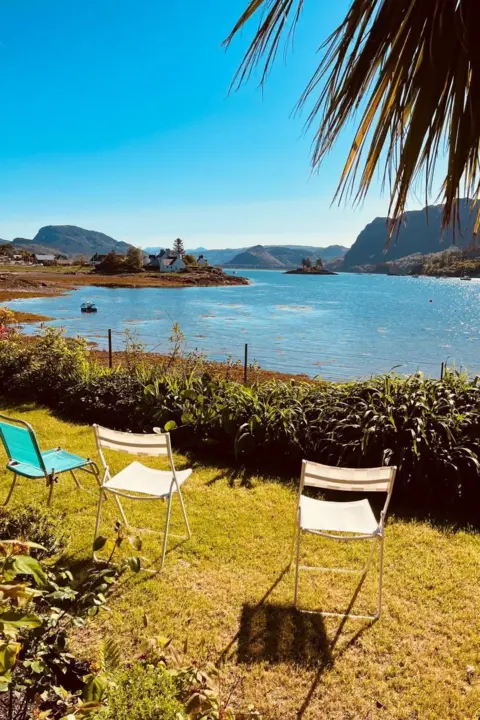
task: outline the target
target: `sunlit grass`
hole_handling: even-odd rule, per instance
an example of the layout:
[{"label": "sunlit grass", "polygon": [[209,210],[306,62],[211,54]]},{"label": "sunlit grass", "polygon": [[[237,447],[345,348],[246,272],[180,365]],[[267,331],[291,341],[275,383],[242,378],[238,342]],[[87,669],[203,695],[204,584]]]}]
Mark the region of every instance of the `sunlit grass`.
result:
[{"label": "sunlit grass", "polygon": [[[224,660],[222,685],[226,694],[233,688],[233,698],[255,704],[270,720],[388,718],[453,719],[480,717],[480,655],[479,580],[480,538],[475,532],[457,531],[392,516],[388,522],[384,582],[384,615],[374,626],[359,620],[345,623],[293,611],[293,572],[286,571],[292,535],[297,478],[289,487],[273,480],[253,478],[249,487],[220,467],[195,467],[194,473],[184,486],[184,495],[193,535],[192,540],[176,546],[173,539],[164,572],[158,575],[143,573],[129,580],[111,602],[112,613],[95,620],[73,643],[83,654],[94,657],[100,636],[111,632],[121,641],[126,655],[139,649],[146,638],[160,635],[172,637],[191,659]],[[77,561],[91,552],[97,496],[93,479],[85,478],[83,492],[78,492],[67,475],[57,485],[54,506],[63,511],[72,534],[71,557]],[[80,455],[96,457],[92,429],[61,422],[42,409],[8,409],[8,414],[30,421],[37,431],[43,449],[61,445]],[[300,601],[307,608],[344,609],[356,588],[354,576],[307,574],[302,575]],[[313,537],[305,545],[305,558],[322,565],[360,563],[366,548],[322,542]],[[166,505],[159,503],[126,504],[133,525],[162,529]],[[46,502],[46,490],[42,482],[20,481],[12,502]],[[375,609],[375,573],[371,574],[354,605],[358,612]],[[143,552],[151,563],[160,555],[160,541],[155,535],[146,535]],[[108,533],[116,517],[114,502],[106,502],[102,533]],[[178,505],[174,501],[173,532],[184,532]],[[0,469],[0,491],[6,494],[10,477]],[[125,460],[111,455],[111,468],[115,472]],[[186,459],[178,455],[178,467],[187,465]]]}]

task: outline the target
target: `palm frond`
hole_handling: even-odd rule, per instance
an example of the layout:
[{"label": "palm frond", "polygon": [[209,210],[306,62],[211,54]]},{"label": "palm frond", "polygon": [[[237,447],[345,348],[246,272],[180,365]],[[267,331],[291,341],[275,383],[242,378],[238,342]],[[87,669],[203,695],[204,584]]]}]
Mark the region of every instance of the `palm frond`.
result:
[{"label": "palm frond", "polygon": [[[480,0],[353,0],[343,22],[322,45],[323,58],[300,99],[299,107],[313,100],[307,123],[316,126],[312,165],[317,168],[344,128],[359,110],[360,116],[335,197],[340,200],[353,194],[355,201],[363,200],[378,169],[382,170],[383,181],[390,184],[390,215],[393,221],[391,231],[401,219],[410,191],[418,179],[423,178],[426,198],[430,194],[439,159],[446,153],[447,163],[442,180],[443,222],[444,228],[458,218],[458,201],[463,194],[476,202],[480,196],[479,152],[480,148],[480,44],[477,37],[480,24]],[[286,31],[288,40],[296,28],[304,0],[251,0],[226,42],[230,42],[234,35],[254,16],[263,10],[263,17],[235,78],[239,85],[248,78],[253,68],[265,59],[262,81],[266,77]],[[475,223],[475,233],[480,229],[480,212]]]}]

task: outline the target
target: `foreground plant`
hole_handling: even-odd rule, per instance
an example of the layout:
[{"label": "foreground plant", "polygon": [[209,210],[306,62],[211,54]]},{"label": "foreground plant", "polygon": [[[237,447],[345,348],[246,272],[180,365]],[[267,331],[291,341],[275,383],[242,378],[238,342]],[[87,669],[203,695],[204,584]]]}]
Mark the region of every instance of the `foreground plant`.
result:
[{"label": "foreground plant", "polygon": [[91,720],[262,720],[261,715],[252,706],[243,711],[235,710],[231,701],[237,683],[225,692],[222,686],[220,669],[213,665],[204,666],[184,663],[182,655],[172,643],[170,639],[162,638],[150,638],[146,643],[145,650],[136,661],[127,663],[123,669],[118,669],[120,650],[115,655],[115,663],[117,670],[110,678],[104,706]]},{"label": "foreground plant", "polygon": [[138,558],[128,558],[117,565],[112,562],[114,553],[123,540],[122,530],[117,526],[115,540],[109,542],[113,547],[108,563],[90,565],[75,575],[67,568],[48,568],[27,553],[31,550],[44,549],[36,543],[4,540],[0,543],[0,693],[7,694],[3,704],[5,717],[9,720],[25,720],[35,711],[36,717],[54,720],[63,716],[83,718],[100,707],[107,682],[100,672],[91,673],[89,664],[76,658],[68,649],[68,634],[71,629],[80,627],[106,605],[108,595],[128,568],[136,572],[140,569]]}]

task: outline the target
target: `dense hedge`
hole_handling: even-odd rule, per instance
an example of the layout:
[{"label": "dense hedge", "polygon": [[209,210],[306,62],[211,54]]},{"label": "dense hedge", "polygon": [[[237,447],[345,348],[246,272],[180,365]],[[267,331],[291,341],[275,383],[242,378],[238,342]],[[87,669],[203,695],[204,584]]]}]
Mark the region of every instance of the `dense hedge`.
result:
[{"label": "dense hedge", "polygon": [[10,398],[40,401],[73,420],[99,423],[118,429],[136,431],[150,430],[155,424],[171,430],[175,446],[195,448],[214,445],[215,454],[225,453],[241,464],[263,464],[277,471],[280,466],[286,474],[298,475],[300,460],[305,457],[325,463],[360,467],[394,463],[400,468],[395,493],[406,492],[416,505],[449,504],[460,501],[465,507],[480,500],[479,458],[480,454],[480,383],[449,372],[442,381],[424,378],[419,375],[403,378],[389,375],[346,384],[273,381],[249,387],[231,381],[215,379],[198,369],[194,371],[185,364],[173,371],[165,372],[160,368],[140,366],[135,369],[111,371],[89,364],[85,345],[79,340],[69,340],[50,328],[38,342],[26,345],[14,337],[0,342],[0,386]]}]

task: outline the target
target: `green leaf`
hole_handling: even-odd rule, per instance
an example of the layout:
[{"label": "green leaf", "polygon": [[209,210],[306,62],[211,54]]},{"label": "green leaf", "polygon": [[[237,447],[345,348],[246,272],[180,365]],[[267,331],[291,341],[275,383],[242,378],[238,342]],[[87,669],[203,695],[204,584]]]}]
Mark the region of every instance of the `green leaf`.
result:
[{"label": "green leaf", "polygon": [[21,648],[20,643],[14,642],[0,643],[0,672],[1,676],[0,681],[3,684],[10,681],[9,672],[15,665],[17,656]]},{"label": "green leaf", "polygon": [[132,548],[138,552],[140,552],[142,548],[142,539],[137,536],[129,536],[128,540]]},{"label": "green leaf", "polygon": [[141,570],[140,559],[137,557],[130,557],[132,558],[128,558],[127,564],[131,571],[135,573],[137,573]]},{"label": "green leaf", "polygon": [[90,676],[90,677],[85,686],[83,693],[83,699],[88,702],[98,702],[102,700],[108,687],[108,680],[104,675],[100,675]]},{"label": "green leaf", "polygon": [[47,576],[40,563],[34,558],[24,555],[19,555],[12,558],[12,568],[19,574],[32,576],[38,586],[44,586],[47,582]]},{"label": "green leaf", "polygon": [[114,673],[120,668],[122,657],[120,646],[114,638],[109,636],[103,641],[100,652],[100,658],[101,668],[104,673]]},{"label": "green leaf", "polygon": [[0,614],[0,625],[2,628],[3,632],[10,632],[22,628],[27,628],[32,629],[40,626],[42,623],[41,619],[35,615],[29,615],[19,612],[10,611]]},{"label": "green leaf", "polygon": [[95,540],[93,544],[93,548],[94,552],[101,550],[105,545],[108,539],[102,536],[98,536]]},{"label": "green leaf", "polygon": [[176,429],[177,428],[177,424],[175,421],[171,420],[165,424],[164,429],[165,432],[169,432]]}]

